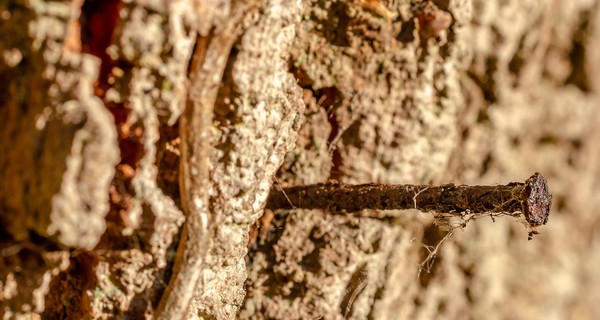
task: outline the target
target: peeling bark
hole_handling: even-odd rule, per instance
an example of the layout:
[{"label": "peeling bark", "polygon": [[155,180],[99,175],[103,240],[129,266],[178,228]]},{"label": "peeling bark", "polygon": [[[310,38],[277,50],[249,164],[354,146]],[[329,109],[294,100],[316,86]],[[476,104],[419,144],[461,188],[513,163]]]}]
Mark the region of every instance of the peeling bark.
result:
[{"label": "peeling bark", "polygon": [[[600,6],[598,0],[452,1],[349,0],[257,1],[257,11],[236,23],[237,0],[121,0],[25,1],[11,0],[0,4],[0,248],[0,317],[5,318],[154,318],[161,300],[178,299],[178,289],[166,291],[169,281],[189,281],[190,310],[173,312],[178,318],[231,319],[235,318],[326,319],[539,318],[543,316],[598,319],[598,256],[599,154],[597,57],[600,53]],[[345,216],[298,209],[260,218],[271,188],[325,183],[444,184],[491,185],[506,181],[522,181],[535,170],[543,173],[551,183],[556,211],[543,234],[529,243],[507,219],[481,219],[449,237],[430,217],[402,211]],[[190,68],[194,47],[201,50],[203,41],[230,27],[243,31],[226,35],[232,43],[205,60],[207,68]],[[204,253],[190,257],[200,265],[191,278],[179,275],[177,247],[186,248],[189,235],[202,242]],[[197,77],[207,79],[210,105],[201,119],[184,111]],[[208,222],[202,234],[185,234],[184,222],[191,211],[188,200],[200,196]],[[202,147],[200,158],[190,159],[186,147],[194,137]],[[189,177],[202,168],[203,182],[179,184],[179,174]]]}]

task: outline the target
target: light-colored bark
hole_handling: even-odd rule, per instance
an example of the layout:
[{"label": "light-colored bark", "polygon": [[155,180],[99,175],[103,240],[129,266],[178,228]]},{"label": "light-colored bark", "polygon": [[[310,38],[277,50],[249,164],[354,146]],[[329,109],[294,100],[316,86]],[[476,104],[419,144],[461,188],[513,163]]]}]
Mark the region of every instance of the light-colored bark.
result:
[{"label": "light-colored bark", "polygon": [[[373,319],[487,318],[598,318],[598,214],[599,103],[600,1],[491,1],[469,0],[435,1],[439,9],[452,14],[452,25],[437,36],[425,38],[421,1],[306,0],[300,1],[261,0],[255,13],[244,19],[231,49],[211,58],[224,66],[222,78],[208,66],[203,77],[214,77],[213,121],[200,128],[211,135],[201,160],[209,167],[207,183],[192,190],[178,182],[181,139],[194,130],[177,127],[191,90],[190,62],[196,42],[231,22],[236,0],[127,0],[112,8],[117,28],[99,24],[112,35],[103,64],[110,67],[104,84],[94,83],[103,69],[77,34],[94,22],[79,19],[80,9],[93,1],[15,1],[0,3],[0,167],[2,174],[0,189],[0,315],[30,316],[43,311],[45,317],[152,318],[169,282],[185,218],[180,192],[201,192],[207,203],[206,251],[200,259],[199,282],[187,318]],[[318,210],[277,212],[270,223],[267,215],[249,253],[246,247],[250,226],[259,219],[272,182],[284,185],[309,184],[335,179],[346,182],[495,184],[523,180],[536,170],[547,176],[556,201],[547,226],[540,229],[542,235],[527,243],[522,227],[502,219],[477,221],[444,241],[431,265],[419,264],[446,234],[430,226],[432,217],[396,213],[388,220],[332,215]]]}]

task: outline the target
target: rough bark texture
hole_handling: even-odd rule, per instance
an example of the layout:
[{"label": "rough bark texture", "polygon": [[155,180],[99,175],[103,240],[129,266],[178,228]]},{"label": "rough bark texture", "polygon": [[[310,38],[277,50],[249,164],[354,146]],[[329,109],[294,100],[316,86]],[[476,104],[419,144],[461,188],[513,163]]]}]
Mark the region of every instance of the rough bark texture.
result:
[{"label": "rough bark texture", "polygon": [[[245,19],[230,54],[218,57],[226,66],[217,91],[212,124],[203,129],[210,133],[209,182],[202,191],[208,193],[209,243],[202,263],[201,278],[187,318],[365,319],[479,319],[600,318],[599,268],[600,146],[600,100],[600,2],[596,0],[546,0],[504,1],[458,0],[425,2],[420,0],[260,0],[257,12]],[[235,0],[120,0],[24,1],[0,1],[0,241],[0,313],[1,317],[90,318],[152,318],[171,278],[185,216],[180,199],[180,116],[190,101],[191,57],[198,40],[228,23]],[[362,183],[491,185],[524,180],[536,170],[548,177],[554,204],[549,224],[539,229],[543,234],[528,242],[519,225],[506,219],[479,219],[447,240],[430,215],[397,211],[385,216],[376,210],[364,215],[333,215],[320,210],[291,210],[283,214],[262,213],[273,182],[284,187],[331,182]]]},{"label": "rough bark texture", "polygon": [[69,4],[35,2],[29,5],[15,4],[2,8],[1,32],[8,37],[0,43],[3,56],[0,68],[2,83],[0,118],[2,129],[0,136],[2,182],[0,192],[3,249],[3,262],[0,277],[2,283],[0,312],[44,311],[44,301],[52,276],[67,268],[69,253],[60,249],[65,247],[92,249],[105,231],[105,216],[109,210],[108,189],[118,157],[116,146],[116,131],[110,114],[93,94],[93,82],[98,75],[98,59],[69,51],[66,41],[68,28],[73,14]]},{"label": "rough bark texture", "polygon": [[[298,77],[305,89],[310,121],[301,129],[298,148],[287,156],[279,177],[281,184],[296,185],[326,182],[327,175],[344,183],[438,183],[458,181],[469,184],[491,184],[524,179],[528,170],[538,170],[547,175],[556,200],[551,221],[537,240],[525,243],[515,224],[501,219],[482,219],[443,244],[432,269],[416,280],[421,261],[430,253],[421,246],[435,246],[444,235],[421,219],[401,215],[390,224],[357,217],[324,216],[318,211],[295,210],[286,215],[277,215],[266,235],[250,255],[249,289],[241,318],[386,318],[424,319],[441,318],[509,318],[532,319],[546,316],[595,318],[600,310],[588,303],[596,294],[589,280],[595,277],[587,258],[580,265],[578,257],[593,255],[597,230],[591,225],[598,190],[595,175],[598,149],[593,140],[597,132],[593,125],[598,119],[596,80],[589,76],[597,64],[598,2],[516,1],[507,2],[471,1],[437,1],[438,6],[451,12],[454,19],[450,29],[439,38],[420,42],[409,26],[418,24],[406,11],[409,4],[389,1],[388,7],[399,9],[399,19],[393,23],[391,42],[370,40],[386,34],[385,30],[365,31],[371,16],[342,1],[316,2],[306,8],[311,18],[302,22],[294,50]],[[334,143],[330,160],[323,156],[327,141]],[[355,76],[371,71],[372,75],[355,85]],[[328,119],[333,133],[320,130]],[[376,51],[385,44],[395,49]],[[322,174],[333,163],[331,173]]]}]

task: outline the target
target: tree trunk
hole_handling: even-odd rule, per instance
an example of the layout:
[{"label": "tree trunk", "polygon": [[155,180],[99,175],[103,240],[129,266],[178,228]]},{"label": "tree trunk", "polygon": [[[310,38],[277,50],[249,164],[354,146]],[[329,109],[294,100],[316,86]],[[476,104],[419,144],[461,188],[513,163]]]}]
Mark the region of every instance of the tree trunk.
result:
[{"label": "tree trunk", "polygon": [[[4,318],[40,318],[326,319],[599,318],[598,225],[600,157],[599,101],[600,1],[362,0],[176,0],[79,0],[50,2],[9,0],[0,3],[0,125],[0,222],[0,314]],[[329,183],[440,184],[500,184],[524,180],[537,170],[547,176],[555,200],[548,223],[531,242],[523,228],[509,218],[480,219],[459,230],[438,228],[431,214],[401,211],[342,216],[318,209],[264,210],[271,188]]]}]

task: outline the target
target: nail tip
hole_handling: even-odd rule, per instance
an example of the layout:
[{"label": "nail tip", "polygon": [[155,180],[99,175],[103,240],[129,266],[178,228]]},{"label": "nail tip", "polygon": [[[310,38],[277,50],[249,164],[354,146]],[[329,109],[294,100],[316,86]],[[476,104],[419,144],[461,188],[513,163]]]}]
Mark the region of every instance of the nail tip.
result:
[{"label": "nail tip", "polygon": [[552,202],[552,196],[549,192],[547,180],[541,173],[537,172],[526,180],[526,185],[525,192],[526,200],[524,204],[524,212],[527,220],[531,227],[535,227],[547,224]]}]

